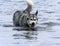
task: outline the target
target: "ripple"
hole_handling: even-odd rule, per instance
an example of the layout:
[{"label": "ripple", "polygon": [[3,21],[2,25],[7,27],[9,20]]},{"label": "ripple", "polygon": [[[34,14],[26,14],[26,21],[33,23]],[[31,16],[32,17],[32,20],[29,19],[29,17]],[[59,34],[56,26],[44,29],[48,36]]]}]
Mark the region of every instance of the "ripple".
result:
[{"label": "ripple", "polygon": [[60,2],[57,3],[60,4]]},{"label": "ripple", "polygon": [[3,27],[15,27],[12,25],[3,25]]},{"label": "ripple", "polygon": [[48,26],[60,25],[60,24],[52,22],[45,22],[47,23],[42,23],[42,25],[50,25]]},{"label": "ripple", "polygon": [[59,20],[60,20],[60,19],[56,19]]},{"label": "ripple", "polygon": [[18,33],[13,34],[14,39],[37,39],[36,35],[37,37],[37,32],[35,31],[21,31],[23,32],[16,34]]},{"label": "ripple", "polygon": [[23,30],[27,31],[30,29],[26,28],[20,27],[17,27],[13,28],[13,30],[20,31],[25,31]]},{"label": "ripple", "polygon": [[60,37],[51,37],[55,39],[60,39]]},{"label": "ripple", "polygon": [[16,27],[14,28],[13,29],[13,30],[20,31],[37,31],[37,28],[33,29],[31,29],[27,27]]},{"label": "ripple", "polygon": [[47,11],[45,13],[51,14],[56,12],[54,11]]}]

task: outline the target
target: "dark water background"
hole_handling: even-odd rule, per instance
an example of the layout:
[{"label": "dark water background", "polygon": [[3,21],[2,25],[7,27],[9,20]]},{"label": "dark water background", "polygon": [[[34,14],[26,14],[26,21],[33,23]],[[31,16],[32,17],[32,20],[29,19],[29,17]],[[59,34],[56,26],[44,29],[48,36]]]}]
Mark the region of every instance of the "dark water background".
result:
[{"label": "dark water background", "polygon": [[17,10],[24,10],[27,6],[25,0],[0,0],[0,46],[60,46],[60,0],[33,0],[33,1],[35,5],[32,12],[34,13],[38,8],[39,13],[38,15],[38,19],[39,18],[37,26],[38,27],[35,31],[29,30],[25,28],[19,27],[13,27],[12,16],[13,18],[13,13]]}]

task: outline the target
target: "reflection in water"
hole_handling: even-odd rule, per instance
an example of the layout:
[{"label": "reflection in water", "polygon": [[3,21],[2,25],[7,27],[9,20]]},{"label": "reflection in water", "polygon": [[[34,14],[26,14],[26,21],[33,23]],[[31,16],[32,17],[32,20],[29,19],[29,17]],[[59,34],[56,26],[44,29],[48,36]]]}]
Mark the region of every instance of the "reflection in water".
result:
[{"label": "reflection in water", "polygon": [[26,39],[36,39],[37,37],[36,38],[37,32],[35,31],[29,31],[25,33],[25,34]]},{"label": "reflection in water", "polygon": [[[18,27],[14,27],[13,30],[18,32],[14,34],[13,35],[14,39],[28,39],[32,40],[33,39],[37,39],[37,37],[38,33],[36,32],[41,31],[54,32],[52,31],[51,30],[54,25],[54,23],[50,22],[49,23],[45,23],[41,24],[42,26],[43,27],[40,26],[36,28],[38,29],[34,30],[31,30],[27,28]],[[46,25],[45,27],[43,26]],[[20,32],[20,33],[19,34],[19,32]]]},{"label": "reflection in water", "polygon": [[[17,33],[13,34],[15,40],[16,39],[37,39],[36,35],[37,37],[37,31],[20,31],[16,30],[18,31],[18,35]],[[19,32],[20,32],[20,33],[19,34]]]},{"label": "reflection in water", "polygon": [[[37,36],[37,28],[36,28],[33,30],[26,27],[15,27],[12,25],[3,25],[3,27],[13,27],[13,31],[17,31],[17,33],[13,34],[15,40],[16,39],[37,39],[36,34]],[[19,32],[20,32],[20,33],[19,34]]]}]

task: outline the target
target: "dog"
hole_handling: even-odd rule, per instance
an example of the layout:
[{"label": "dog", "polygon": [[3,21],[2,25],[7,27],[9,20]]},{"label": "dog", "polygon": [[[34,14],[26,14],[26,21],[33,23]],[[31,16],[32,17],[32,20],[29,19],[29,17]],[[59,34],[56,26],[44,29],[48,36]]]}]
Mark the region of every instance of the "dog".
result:
[{"label": "dog", "polygon": [[16,26],[21,26],[19,27],[25,26],[29,27],[33,29],[37,23],[38,20],[37,15],[38,14],[38,10],[37,9],[36,13],[32,14],[30,13],[32,10],[33,5],[34,5],[32,1],[30,0],[26,0],[28,6],[27,7],[24,11],[16,11],[13,16],[13,24]]}]

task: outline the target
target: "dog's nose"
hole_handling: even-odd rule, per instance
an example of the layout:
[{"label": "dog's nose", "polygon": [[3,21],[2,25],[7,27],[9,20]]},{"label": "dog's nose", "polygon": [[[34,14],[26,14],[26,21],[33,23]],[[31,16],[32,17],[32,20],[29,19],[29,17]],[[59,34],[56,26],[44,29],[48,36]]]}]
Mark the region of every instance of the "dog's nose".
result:
[{"label": "dog's nose", "polygon": [[33,22],[32,25],[33,26],[36,24]]}]

